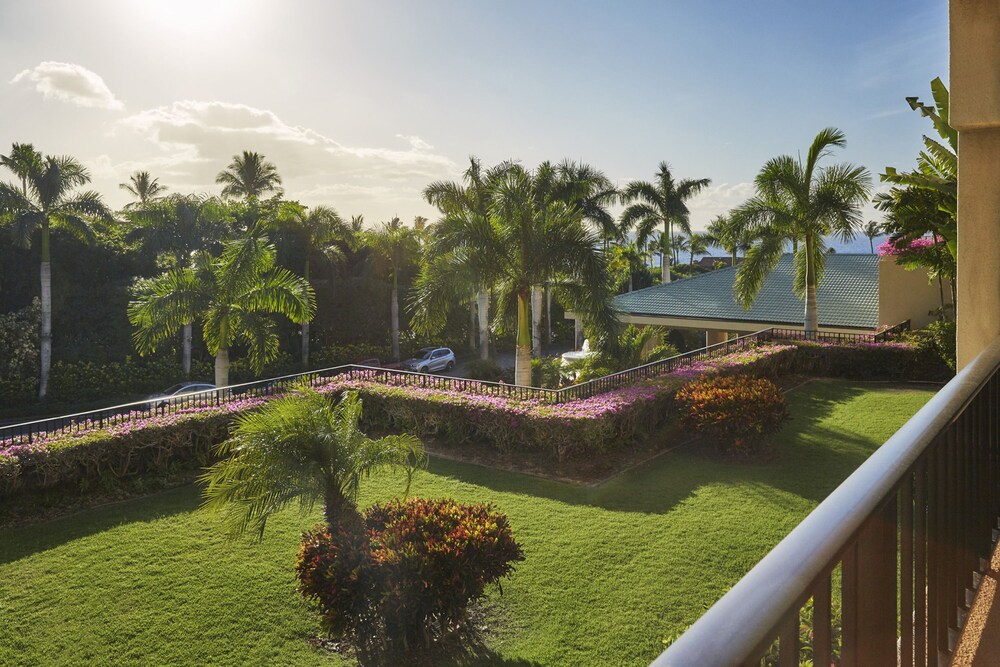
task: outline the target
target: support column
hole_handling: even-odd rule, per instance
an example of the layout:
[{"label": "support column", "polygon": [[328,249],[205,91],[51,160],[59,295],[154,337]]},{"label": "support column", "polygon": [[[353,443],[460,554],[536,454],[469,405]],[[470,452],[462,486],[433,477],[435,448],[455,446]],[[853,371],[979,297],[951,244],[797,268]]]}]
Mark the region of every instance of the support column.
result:
[{"label": "support column", "polygon": [[1000,28],[1000,3],[989,0],[950,0],[950,124],[959,131],[957,322],[958,367],[963,367],[1000,334]]},{"label": "support column", "polygon": [[721,330],[710,330],[706,330],[706,346],[708,346],[724,342],[728,339],[728,332]]}]

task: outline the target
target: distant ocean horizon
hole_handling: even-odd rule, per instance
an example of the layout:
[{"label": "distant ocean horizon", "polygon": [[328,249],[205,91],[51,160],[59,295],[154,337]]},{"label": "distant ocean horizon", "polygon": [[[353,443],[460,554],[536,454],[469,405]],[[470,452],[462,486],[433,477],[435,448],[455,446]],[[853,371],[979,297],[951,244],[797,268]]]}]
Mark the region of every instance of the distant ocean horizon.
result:
[{"label": "distant ocean horizon", "polygon": [[[829,237],[825,239],[828,248],[833,248],[836,253],[851,254],[872,254],[872,248],[877,252],[878,246],[888,238],[885,234],[875,237],[871,245],[867,236],[859,235],[852,240],[846,242],[834,237]],[[702,257],[709,256],[719,257],[730,255],[723,248],[712,246],[708,253],[694,255],[696,260]],[[659,256],[653,258],[652,266],[659,267]],[[686,263],[687,258],[686,254],[682,252],[681,263]],[[789,246],[788,252],[792,251]]]}]

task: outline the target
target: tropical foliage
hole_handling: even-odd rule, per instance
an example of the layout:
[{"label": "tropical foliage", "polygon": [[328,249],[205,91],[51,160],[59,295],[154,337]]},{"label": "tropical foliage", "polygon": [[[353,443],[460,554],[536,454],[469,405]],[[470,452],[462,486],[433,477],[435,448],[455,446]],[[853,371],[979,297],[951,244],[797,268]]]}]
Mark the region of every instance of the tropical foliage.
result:
[{"label": "tropical foliage", "polygon": [[425,462],[422,444],[412,435],[387,436],[377,440],[367,437],[360,429],[362,403],[356,393],[346,392],[337,401],[303,385],[290,395],[272,400],[260,409],[246,413],[237,419],[232,437],[221,444],[215,453],[222,459],[208,470],[202,479],[206,484],[204,509],[211,511],[222,511],[230,533],[235,535],[250,531],[260,536],[273,514],[297,500],[303,511],[308,511],[321,502],[328,527],[354,521],[357,514],[357,494],[361,482],[375,472],[395,466],[406,470],[409,476]]},{"label": "tropical foliage", "polygon": [[676,182],[667,162],[660,162],[654,182],[634,181],[626,186],[621,195],[622,202],[631,204],[623,211],[621,222],[623,230],[635,230],[637,245],[645,249],[657,227],[661,226],[665,237],[660,239],[661,247],[666,248],[662,265],[662,283],[670,282],[671,278],[668,256],[673,250],[673,231],[676,224],[685,234],[692,234],[686,201],[700,192],[711,183],[711,179],[684,179]]},{"label": "tropical foliage", "polygon": [[752,304],[766,277],[781,259],[788,242],[796,243],[794,289],[805,301],[804,328],[808,336],[818,331],[818,308],[816,293],[825,265],[826,238],[832,235],[848,240],[853,237],[861,222],[861,206],[869,200],[871,179],[865,168],[844,163],[821,168],[818,163],[835,149],[847,145],[843,132],[834,128],[825,128],[815,138],[804,161],[789,154],[768,160],[755,180],[756,195],[731,213],[757,238],[738,269],[734,289],[738,301],[746,308]]},{"label": "tropical foliage", "polygon": [[46,399],[52,356],[52,308],[50,231],[53,225],[62,227],[88,241],[94,236],[89,224],[93,220],[111,221],[112,216],[97,192],[75,190],[91,181],[89,174],[81,164],[71,157],[43,157],[27,144],[15,145],[10,155],[3,158],[3,163],[10,168],[21,182],[19,186],[8,183],[0,183],[0,212],[10,215],[10,225],[15,239],[21,246],[29,246],[37,230],[41,247],[40,286],[40,379],[38,393],[41,400]]}]

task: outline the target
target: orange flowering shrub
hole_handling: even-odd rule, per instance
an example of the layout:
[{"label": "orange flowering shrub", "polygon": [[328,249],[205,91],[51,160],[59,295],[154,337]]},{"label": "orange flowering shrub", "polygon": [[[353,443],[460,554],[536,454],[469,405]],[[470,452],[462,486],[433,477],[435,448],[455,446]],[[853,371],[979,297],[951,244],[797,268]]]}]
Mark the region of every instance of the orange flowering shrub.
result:
[{"label": "orange flowering shrub", "polygon": [[367,508],[362,530],[318,528],[305,534],[296,567],[301,593],[319,604],[325,629],[335,636],[349,636],[362,651],[385,646],[396,650],[430,646],[431,640],[465,628],[469,603],[484,596],[486,587],[513,573],[515,563],[524,560],[523,549],[514,539],[507,517],[485,504],[464,505],[454,501],[412,498]]},{"label": "orange flowering shrub", "polygon": [[784,396],[773,382],[764,378],[756,378],[744,375],[714,376],[692,382],[679,389],[675,398],[681,417],[681,424],[718,441],[725,453],[745,457],[759,453],[767,436],[777,431],[788,417],[786,402]]}]

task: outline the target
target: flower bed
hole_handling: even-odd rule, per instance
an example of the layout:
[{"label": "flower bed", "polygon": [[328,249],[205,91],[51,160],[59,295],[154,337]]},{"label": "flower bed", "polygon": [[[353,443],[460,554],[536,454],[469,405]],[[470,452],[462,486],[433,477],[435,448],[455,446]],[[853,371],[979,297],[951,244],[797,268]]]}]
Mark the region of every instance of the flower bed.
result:
[{"label": "flower bed", "polygon": [[[695,360],[665,375],[583,399],[553,405],[536,399],[522,400],[477,392],[474,383],[465,391],[424,388],[421,376],[395,377],[388,383],[372,374],[321,380],[315,384],[322,391],[358,390],[365,400],[364,427],[383,432],[410,432],[457,444],[476,441],[504,452],[541,450],[560,460],[575,456],[596,455],[627,446],[663,425],[673,415],[672,398],[677,389],[689,380],[709,374],[746,373],[773,378],[787,373],[867,379],[903,379],[938,380],[946,378],[949,369],[910,343],[875,343],[836,344],[797,342],[793,344],[769,344],[710,359]],[[0,442],[0,498],[19,492],[75,485],[82,488],[107,483],[132,475],[169,470],[173,466],[210,463],[214,446],[227,437],[234,414],[261,405],[267,398],[244,398],[218,406],[184,409],[101,428],[93,424],[81,424],[79,430],[42,436],[29,445]]]}]

